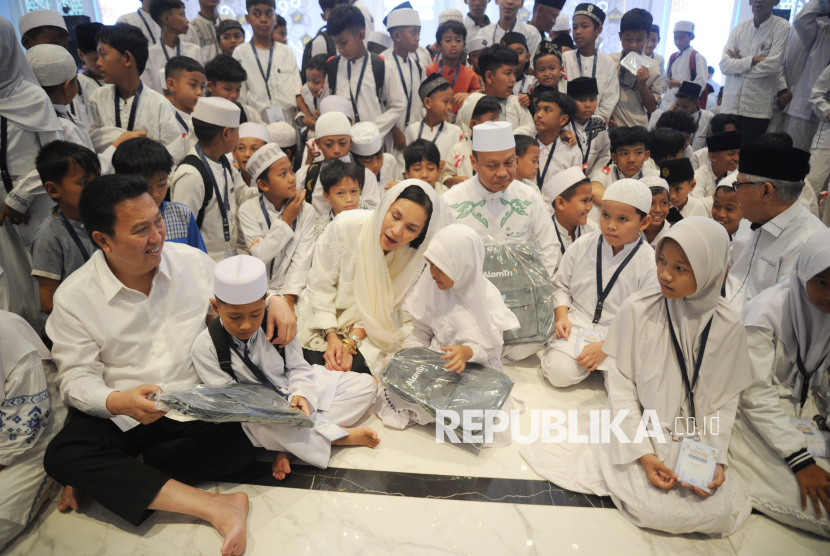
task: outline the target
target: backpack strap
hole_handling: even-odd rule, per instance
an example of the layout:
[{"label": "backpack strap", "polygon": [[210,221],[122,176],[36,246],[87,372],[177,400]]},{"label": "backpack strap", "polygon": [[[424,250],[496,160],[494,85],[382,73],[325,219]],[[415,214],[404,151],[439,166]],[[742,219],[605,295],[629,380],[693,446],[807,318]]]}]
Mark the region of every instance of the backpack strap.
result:
[{"label": "backpack strap", "polygon": [[327,30],[326,30],[321,33],[325,40],[326,44],[327,52],[328,56],[335,56],[337,52],[336,45],[333,39],[330,35]]},{"label": "backpack strap", "polygon": [[9,194],[13,188],[13,182],[7,166],[8,136],[8,120],[4,117],[0,117],[0,172],[5,189]]},{"label": "backpack strap", "polygon": [[694,81],[696,78],[696,59],[697,51],[692,48],[691,52],[689,64],[691,77],[691,81]]},{"label": "backpack strap", "polygon": [[[385,79],[385,62],[382,56],[375,54],[371,54],[371,59],[373,76],[375,80],[376,90],[376,94],[379,104],[381,103]],[[419,70],[420,72],[420,65]]]},{"label": "backpack strap", "polygon": [[247,122],[248,121],[246,112],[243,107],[241,103],[237,102],[235,103],[238,106],[240,110],[240,125]]},{"label": "backpack strap", "polygon": [[208,331],[214,346],[220,366],[221,370],[233,378],[235,382],[239,382],[232,368],[230,351],[230,347],[226,335],[224,328],[220,320],[217,316],[208,326]]},{"label": "backpack strap", "polygon": [[306,202],[310,204],[312,203],[312,197],[315,185],[319,176],[322,162],[315,162],[310,165],[307,173],[305,182]]},{"label": "backpack strap", "polygon": [[337,70],[340,58],[340,56],[336,55],[329,58],[326,64],[326,71],[330,92],[331,95],[336,95],[337,77]]},{"label": "backpack strap", "polygon": [[190,154],[183,159],[178,166],[188,165],[197,169],[203,182],[205,190],[202,205],[196,216],[197,227],[201,228],[204,218],[204,214],[207,207],[213,196],[213,190],[211,178],[208,173],[210,171],[202,163],[200,159],[197,155]]}]

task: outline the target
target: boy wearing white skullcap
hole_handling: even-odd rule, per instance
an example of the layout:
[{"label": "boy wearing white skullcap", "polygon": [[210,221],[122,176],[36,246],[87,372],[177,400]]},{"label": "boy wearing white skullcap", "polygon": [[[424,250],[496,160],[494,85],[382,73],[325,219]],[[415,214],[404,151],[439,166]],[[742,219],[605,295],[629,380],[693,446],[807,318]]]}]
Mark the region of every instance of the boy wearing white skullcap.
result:
[{"label": "boy wearing white skullcap", "polygon": [[445,187],[450,188],[466,180],[475,175],[472,165],[472,153],[471,146],[472,128],[479,124],[499,120],[500,112],[500,106],[497,99],[486,96],[479,92],[473,92],[466,98],[458,112],[456,121],[464,135],[452,148],[439,180]]},{"label": "boy wearing white skullcap", "polygon": [[239,130],[239,140],[233,152],[234,166],[239,171],[246,185],[256,187],[256,183],[251,181],[251,177],[246,168],[248,161],[255,152],[266,144],[270,142],[270,134],[266,127],[261,124],[251,122],[247,122],[240,125]]},{"label": "boy wearing white skullcap", "polygon": [[[323,197],[323,191],[319,177],[322,161],[334,159],[339,158],[347,162],[351,162],[349,155],[352,137],[352,131],[348,120],[342,112],[332,112],[321,115],[317,122],[316,129],[317,136],[312,142],[312,147],[322,154],[323,159],[301,167],[296,175],[298,187],[311,193],[311,202],[316,212],[318,217],[328,212],[330,207]],[[380,200],[380,193],[376,177],[370,170],[365,169],[365,176],[360,199],[372,208],[376,207]]]},{"label": "boy wearing white skullcap", "polygon": [[241,237],[248,251],[267,265],[269,289],[284,296],[292,308],[305,287],[312,259],[314,238],[313,229],[317,214],[307,202],[305,191],[298,189],[290,158],[274,143],[267,143],[256,151],[247,162],[246,172],[251,175],[251,185],[259,190],[259,196],[248,200],[239,208],[239,222]]},{"label": "boy wearing white skullcap", "polygon": [[234,168],[231,155],[239,141],[239,121],[241,111],[237,105],[221,97],[199,98],[192,115],[192,120],[197,143],[174,172],[171,181],[171,200],[185,204],[196,217],[208,254],[217,262],[236,254],[239,246],[245,249],[238,237],[237,210],[245,201],[256,196],[256,189],[246,186],[239,171]]},{"label": "boy wearing white skullcap", "polygon": [[668,182],[658,175],[649,175],[641,178],[640,181],[649,187],[652,195],[652,202],[649,214],[651,220],[647,228],[642,232],[645,239],[652,247],[656,247],[658,241],[664,237],[669,231],[671,224],[667,219],[670,209],[670,192]]},{"label": "boy wearing white skullcap", "polygon": [[351,154],[356,163],[367,169],[376,176],[379,191],[384,191],[387,183],[401,181],[401,172],[397,161],[391,154],[383,152],[383,143],[377,126],[372,122],[361,122],[352,126]]},{"label": "boy wearing white skullcap", "polygon": [[652,196],[649,187],[637,180],[623,179],[612,184],[605,192],[602,203],[599,231],[581,236],[565,252],[553,282],[556,325],[556,333],[547,343],[541,369],[552,386],[563,388],[582,382],[593,370],[609,371],[615,363],[602,350],[603,342],[613,318],[627,297],[643,289],[657,284],[656,266],[653,248],[641,237],[641,232],[649,225]]},{"label": "boy wearing white skullcap", "polygon": [[[663,110],[669,110],[675,101],[675,94],[684,81],[692,82],[700,86],[702,91],[706,91],[706,83],[708,76],[706,59],[689,44],[695,39],[695,24],[690,21],[676,21],[673,31],[674,43],[679,50],[672,54],[666,62],[666,71],[663,77],[663,97],[659,108]],[[695,75],[692,75],[692,64],[695,69]],[[694,55],[694,62],[690,59]]]},{"label": "boy wearing white skullcap", "polygon": [[[323,417],[340,426],[348,426],[361,417],[376,396],[376,385],[372,377],[351,372],[328,371],[323,366],[311,365],[304,360],[301,345],[297,337],[284,348],[278,348],[266,340],[262,324],[266,312],[267,272],[266,265],[255,257],[239,255],[220,262],[214,269],[214,297],[210,302],[218,318],[199,334],[191,350],[191,359],[201,380],[207,385],[222,385],[234,383],[259,384],[267,387],[290,402],[291,406],[316,419]],[[242,428],[255,446],[278,452],[272,468],[273,476],[281,481],[290,472],[289,457],[294,456],[321,468],[327,468],[332,444],[376,447],[379,442],[377,433],[368,427],[345,429],[348,436],[332,442],[312,428],[282,425],[245,423]],[[223,371],[217,354],[225,345],[229,349],[231,372]]]},{"label": "boy wearing white skullcap", "polygon": [[267,125],[266,128],[269,132],[269,142],[277,144],[280,148],[292,162],[296,161],[298,146],[298,137],[297,130],[289,124],[285,122],[276,122]]},{"label": "boy wearing white skullcap", "polygon": [[[526,240],[535,244],[541,256],[542,261],[552,280],[561,257],[561,247],[557,239],[550,213],[537,190],[515,179],[516,171],[516,157],[513,127],[508,122],[488,122],[476,126],[473,131],[472,144],[472,167],[477,173],[470,179],[454,186],[440,197],[450,223],[465,224],[478,232],[483,238],[489,236],[505,243],[514,234],[525,234]],[[541,349],[541,345],[522,345],[505,348],[505,356],[515,360],[520,360]]]},{"label": "boy wearing white skullcap", "polygon": [[558,173],[544,184],[541,191],[544,202],[554,213],[552,219],[560,246],[560,250],[563,255],[573,242],[583,235],[599,231],[599,225],[587,218],[592,206],[592,198],[593,194],[590,180],[585,175],[580,166],[575,166]]}]

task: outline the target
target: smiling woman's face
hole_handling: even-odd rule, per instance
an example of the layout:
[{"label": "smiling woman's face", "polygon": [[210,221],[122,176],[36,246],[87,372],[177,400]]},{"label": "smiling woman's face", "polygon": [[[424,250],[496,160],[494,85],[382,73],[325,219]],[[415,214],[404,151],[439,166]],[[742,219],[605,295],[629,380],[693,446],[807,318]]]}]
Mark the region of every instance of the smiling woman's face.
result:
[{"label": "smiling woman's face", "polygon": [[383,219],[379,241],[381,247],[386,253],[408,244],[417,238],[427,223],[427,212],[421,205],[407,199],[398,199],[390,206]]}]

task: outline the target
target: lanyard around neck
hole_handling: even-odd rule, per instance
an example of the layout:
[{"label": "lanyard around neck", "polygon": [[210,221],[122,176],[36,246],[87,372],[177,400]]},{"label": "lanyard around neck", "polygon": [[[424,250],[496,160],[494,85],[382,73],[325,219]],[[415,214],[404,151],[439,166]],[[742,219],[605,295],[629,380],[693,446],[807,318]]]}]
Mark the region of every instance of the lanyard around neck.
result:
[{"label": "lanyard around neck", "polygon": [[361,90],[362,83],[369,58],[369,54],[368,51],[365,55],[358,81],[356,94],[352,92],[351,83],[351,64],[354,62],[347,60],[347,74],[350,97],[351,102],[355,116],[355,121],[356,123],[360,122],[360,118],[357,104]]},{"label": "lanyard around neck", "polygon": [[[139,86],[135,93],[130,111],[127,128],[127,131],[133,131],[136,117],[137,109],[139,102],[140,96],[143,90],[143,83],[140,82]],[[122,128],[121,122],[119,96],[118,91],[116,86],[113,86],[115,113],[115,127]]]},{"label": "lanyard around neck", "polygon": [[[430,140],[434,145],[437,141],[443,130],[445,122],[442,121],[440,126],[435,136]],[[418,134],[417,139],[421,139],[421,138],[425,123],[425,120],[422,120],[420,125]]]},{"label": "lanyard around neck", "polygon": [[668,300],[664,298],[666,307],[668,324],[671,337],[676,356],[680,367],[683,384],[688,396],[690,407],[690,417],[695,418],[694,389],[698,378],[708,338],[714,315],[710,319],[702,333],[693,375],[690,379],[685,358],[676,336],[669,311]]},{"label": "lanyard around neck", "polygon": [[414,85],[414,79],[411,59],[407,57],[406,61],[409,67],[410,79],[410,89],[407,88],[402,69],[397,55],[393,52],[393,57],[395,60],[400,77],[405,96],[407,99],[407,106],[404,127],[408,126],[410,120],[412,100]]},{"label": "lanyard around neck", "polygon": [[153,44],[157,44],[151,28],[149,24],[141,12],[143,10],[139,9],[138,8],[137,12],[147,30],[151,40]]},{"label": "lanyard around neck", "polygon": [[[460,73],[461,64],[459,63],[455,69],[455,73],[451,82],[451,88],[455,89],[454,88]],[[443,60],[439,60],[439,75],[443,77]]]},{"label": "lanyard around neck", "polygon": [[252,39],[250,43],[258,66],[259,71],[265,83],[266,91],[270,102],[272,99],[270,91],[269,82],[272,66],[274,47],[273,41],[270,48],[269,55],[267,72],[265,72],[263,68],[257,52],[257,49]]},{"label": "lanyard around neck", "polygon": [[582,154],[582,165],[584,170],[587,165],[587,161],[589,157],[593,138],[592,135],[592,120],[589,118],[585,131],[587,138],[587,143],[585,149],[583,150],[582,144],[577,131],[576,123],[571,119],[572,128],[576,137],[578,146]]},{"label": "lanyard around neck", "polygon": [[[165,57],[168,62],[170,61],[170,57],[168,53],[167,52],[167,46],[163,43],[165,42],[161,41],[162,51]],[[179,39],[179,41],[176,47],[176,56],[181,56],[181,39]]]},{"label": "lanyard around neck", "polygon": [[223,176],[225,184],[225,195],[223,199],[212,169],[208,162],[204,152],[201,146],[197,144],[196,149],[197,153],[211,180],[217,200],[222,220],[223,234],[227,250],[230,251],[230,231],[228,213],[229,215],[229,191],[228,178],[226,172],[230,174],[230,169],[226,167],[227,163],[224,155],[219,159],[223,170]]},{"label": "lanyard around neck", "polygon": [[58,208],[57,215],[61,223],[67,231],[78,249],[84,261],[85,262],[89,260],[90,256],[80,238],[75,230],[63,213]]},{"label": "lanyard around neck", "polygon": [[[537,185],[541,191],[548,170],[558,141],[558,138],[554,140],[554,141],[550,148],[550,151],[546,162],[544,166],[544,170],[540,174],[538,169],[537,172]],[[538,135],[537,138],[538,141]]]},{"label": "lanyard around neck", "polygon": [[[595,49],[595,53],[593,57],[592,72],[591,78],[596,78],[597,66],[599,54]],[[581,61],[581,56],[578,50],[576,52],[577,63],[579,68],[580,73],[580,77],[583,77]]]},{"label": "lanyard around neck", "polygon": [[[494,45],[496,42],[496,35],[498,31],[500,28],[499,22],[496,22],[494,29],[493,36],[493,40],[492,38]],[[505,34],[509,32],[513,32],[514,29],[518,21],[518,16],[514,21],[509,30],[504,33]]]},{"label": "lanyard around neck", "polygon": [[636,245],[613,274],[605,289],[602,288],[602,252],[603,236],[600,234],[597,245],[596,269],[597,303],[592,324],[597,324],[601,318],[604,302],[611,291],[621,273],[629,263],[643,243],[642,235]]},{"label": "lanyard around neck", "polygon": [[[552,218],[554,226],[560,245],[561,253],[564,254],[566,250],[559,229],[559,225],[554,214]],[[581,238],[581,226],[578,225],[575,230],[575,240]]]}]

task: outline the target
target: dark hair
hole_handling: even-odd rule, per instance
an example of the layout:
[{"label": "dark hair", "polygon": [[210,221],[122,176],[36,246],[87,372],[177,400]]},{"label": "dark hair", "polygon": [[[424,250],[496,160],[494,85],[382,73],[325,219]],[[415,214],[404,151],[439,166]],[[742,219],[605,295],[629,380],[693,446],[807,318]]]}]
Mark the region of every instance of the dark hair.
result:
[{"label": "dark hair", "polygon": [[280,27],[286,27],[287,29],[287,23],[285,19],[285,18],[278,14],[276,14],[276,23],[275,28]]},{"label": "dark hair", "polygon": [[128,53],[134,58],[136,68],[139,74],[143,73],[148,59],[148,39],[140,29],[132,25],[124,23],[116,23],[115,25],[102,27],[97,36],[97,41],[107,45],[124,55]]},{"label": "dark hair", "polygon": [[532,146],[538,144],[535,138],[530,136],[521,134],[516,134],[518,135],[514,135],[516,154],[518,156],[522,156],[527,153],[528,149]]},{"label": "dark hair", "polygon": [[511,66],[515,68],[519,65],[519,58],[515,51],[506,46],[499,44],[486,47],[480,52],[478,60],[479,69],[482,76],[485,76],[488,71],[495,73],[499,69],[504,66]]},{"label": "dark hair", "polygon": [[90,23],[84,23],[75,27],[74,31],[79,50],[84,54],[98,50],[96,36],[104,24],[96,22],[92,22]]},{"label": "dark hair", "polygon": [[647,148],[649,143],[649,133],[645,127],[639,126],[628,127],[618,126],[611,129],[609,135],[611,146],[611,152],[616,152],[617,149],[624,147],[640,145]]},{"label": "dark hair", "polygon": [[660,128],[652,131],[648,146],[652,159],[658,163],[670,156],[673,156],[684,149],[685,143],[685,138],[681,132],[670,128]]},{"label": "dark hair", "polygon": [[343,4],[346,0],[318,0],[321,10],[325,11],[327,9],[333,9],[337,6]]},{"label": "dark hair", "polygon": [[[56,85],[45,86],[41,85],[41,87],[46,94],[51,97],[52,94],[63,86],[66,83],[61,83]],[[73,81],[77,80],[77,76],[73,76],[73,78],[68,81]]]},{"label": "dark hair", "polygon": [[764,133],[753,143],[757,145],[763,145],[785,147],[792,148],[794,143],[792,137],[786,133]]},{"label": "dark hair", "polygon": [[440,44],[445,33],[450,32],[456,35],[461,36],[464,41],[466,41],[467,35],[467,30],[464,24],[458,21],[450,20],[451,21],[446,21],[438,26],[436,33],[436,41]]},{"label": "dark hair", "polygon": [[669,191],[665,188],[661,186],[650,186],[649,188],[651,192],[652,196],[656,196],[660,194],[660,193],[664,193],[669,194]]},{"label": "dark hair", "polygon": [[225,127],[205,122],[192,117],[191,121],[193,126],[194,133],[199,142],[206,143],[212,142],[222,131]]},{"label": "dark hair", "polygon": [[678,90],[676,94],[675,93],[675,98],[680,99],[687,100],[691,101],[695,103],[699,100],[700,94],[694,97],[691,93],[682,91],[683,90]]},{"label": "dark hair", "polygon": [[57,33],[61,36],[68,37],[69,35],[68,31],[61,27],[49,25],[45,25],[36,27],[30,29],[22,35],[33,41],[37,39],[41,34],[48,31],[52,31]]},{"label": "dark hair", "polygon": [[540,103],[552,103],[558,105],[562,114],[568,116],[570,121],[576,110],[576,106],[574,100],[568,95],[557,90],[546,90],[540,95],[536,101],[537,110]]},{"label": "dark hair", "polygon": [[328,56],[325,54],[319,54],[310,58],[306,67],[306,71],[310,70],[314,70],[322,72],[325,76],[326,71],[326,67]]},{"label": "dark hair", "polygon": [[109,236],[113,236],[117,217],[116,206],[122,202],[137,198],[149,192],[149,184],[147,180],[139,176],[120,174],[112,174],[99,177],[89,183],[83,190],[80,197],[79,208],[81,219],[90,237],[97,231]]},{"label": "dark hair", "polygon": [[247,73],[239,61],[238,61],[231,56],[226,54],[220,54],[205,65],[205,72],[207,81],[214,83],[220,82],[237,83],[241,83],[247,80]]},{"label": "dark hair", "polygon": [[663,113],[657,121],[655,128],[670,128],[685,133],[693,134],[697,131],[698,125],[692,116],[680,110],[671,110]]},{"label": "dark hair", "polygon": [[405,165],[405,170],[408,171],[411,166],[426,160],[434,164],[438,167],[441,159],[440,152],[432,142],[424,139],[417,139],[411,143],[404,149],[403,154]]},{"label": "dark hair", "polygon": [[644,31],[647,37],[651,30],[653,22],[653,15],[644,9],[634,8],[625,13],[620,20],[619,28],[620,32],[631,31]]},{"label": "dark hair", "polygon": [[560,35],[551,39],[550,43],[551,42],[557,45],[561,48],[568,48],[572,50],[576,47],[573,40],[569,34],[564,34],[564,33]]},{"label": "dark hair", "polygon": [[116,173],[123,174],[137,175],[149,178],[160,172],[171,174],[174,162],[171,155],[161,142],[145,137],[135,137],[125,141],[117,147],[112,157],[112,164]]},{"label": "dark hair", "polygon": [[265,5],[273,9],[277,9],[276,8],[275,0],[246,0],[246,11],[249,12],[254,6],[259,5]]},{"label": "dark hair", "polygon": [[365,168],[357,164],[344,162],[339,159],[332,159],[323,162],[320,172],[320,180],[324,192],[328,194],[331,188],[335,186],[342,180],[346,178],[354,180],[360,189],[361,181],[365,176]]},{"label": "dark hair", "polygon": [[423,207],[427,214],[427,218],[423,228],[419,236],[410,242],[410,247],[416,249],[422,244],[428,231],[433,210],[432,200],[424,190],[419,185],[410,185],[403,190],[396,200],[402,199],[411,201]]},{"label": "dark hair", "polygon": [[724,132],[727,125],[733,125],[739,132],[741,129],[741,120],[738,116],[731,114],[716,114],[710,121],[710,128],[711,134],[716,134]]},{"label": "dark hair", "polygon": [[735,194],[736,192],[735,188],[733,186],[729,185],[718,185],[713,195],[717,193],[718,191],[722,191],[726,193],[730,193]]},{"label": "dark hair", "polygon": [[709,72],[715,73],[713,72],[715,71],[713,66],[707,66],[708,73]]},{"label": "dark hair", "polygon": [[500,112],[500,105],[497,99],[491,96],[484,96],[479,99],[471,115],[471,120],[477,119],[487,114],[494,112]]},{"label": "dark hair", "polygon": [[161,18],[167,13],[175,9],[184,8],[185,6],[181,0],[154,0],[150,3],[149,10],[150,17],[161,27]]},{"label": "dark hair", "polygon": [[329,16],[327,23],[327,30],[330,36],[334,37],[341,34],[346,31],[356,34],[360,31],[365,29],[365,19],[361,11],[355,6],[346,4],[338,6],[333,10]]},{"label": "dark hair", "polygon": [[182,72],[197,72],[202,74],[206,74],[206,71],[203,65],[194,59],[186,56],[177,56],[170,58],[165,67],[165,79],[173,77],[177,79]]},{"label": "dark hair", "polygon": [[579,187],[585,184],[591,184],[590,179],[586,177],[564,190],[559,196],[563,197],[566,201],[570,201],[576,193]]},{"label": "dark hair", "polygon": [[650,33],[649,34],[652,32],[656,33],[658,37],[658,42],[660,38],[660,28],[658,25],[654,24],[652,24],[650,29]]},{"label": "dark hair", "polygon": [[634,207],[636,212],[640,218],[640,220],[641,220],[647,216],[649,215],[649,214],[643,211],[638,208]]},{"label": "dark hair", "polygon": [[43,183],[49,182],[60,183],[63,178],[72,169],[73,165],[79,167],[89,174],[101,175],[100,163],[97,154],[86,147],[70,142],[57,140],[44,145],[40,150],[35,161],[37,171]]},{"label": "dark hair", "polygon": [[[440,92],[451,89],[450,83],[443,79],[443,76],[436,72],[424,79],[421,84],[418,91],[420,97],[422,96],[422,101]],[[421,90],[428,86],[428,84],[441,78],[444,82],[432,88],[426,96],[422,95]]]}]

